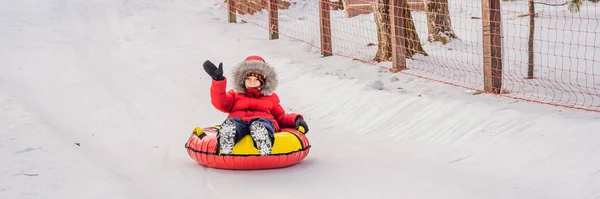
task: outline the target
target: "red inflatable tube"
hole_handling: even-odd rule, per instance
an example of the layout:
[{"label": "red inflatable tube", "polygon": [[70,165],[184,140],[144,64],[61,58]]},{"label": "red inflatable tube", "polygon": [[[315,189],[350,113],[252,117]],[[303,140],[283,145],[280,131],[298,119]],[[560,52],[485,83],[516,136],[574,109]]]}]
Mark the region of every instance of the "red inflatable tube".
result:
[{"label": "red inflatable tube", "polygon": [[247,136],[237,143],[232,154],[220,154],[217,145],[216,135],[218,126],[202,129],[196,128],[188,140],[185,146],[190,157],[199,164],[209,167],[218,169],[245,170],[268,169],[287,167],[294,165],[302,161],[308,154],[310,150],[310,145],[306,136],[302,133],[294,129],[283,129],[279,132],[275,132],[275,140],[272,155],[260,156],[252,144],[251,137]]}]

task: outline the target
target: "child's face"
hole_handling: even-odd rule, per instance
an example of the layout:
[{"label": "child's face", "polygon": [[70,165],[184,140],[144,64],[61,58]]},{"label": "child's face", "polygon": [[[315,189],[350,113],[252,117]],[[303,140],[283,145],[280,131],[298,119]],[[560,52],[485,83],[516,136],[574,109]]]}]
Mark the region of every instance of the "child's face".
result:
[{"label": "child's face", "polygon": [[258,86],[260,86],[260,82],[257,77],[251,76],[250,76],[245,78],[245,84],[246,88],[260,87]]}]

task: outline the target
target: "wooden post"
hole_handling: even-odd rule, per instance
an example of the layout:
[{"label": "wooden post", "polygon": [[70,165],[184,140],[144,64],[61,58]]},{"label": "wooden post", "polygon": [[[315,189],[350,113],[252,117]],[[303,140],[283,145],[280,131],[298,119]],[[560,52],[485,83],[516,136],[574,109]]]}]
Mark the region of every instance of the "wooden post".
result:
[{"label": "wooden post", "polygon": [[407,29],[405,15],[406,17],[405,9],[402,8],[403,2],[408,0],[390,0],[389,15],[390,19],[391,33],[392,57],[393,66],[390,70],[393,72],[398,72],[407,69],[406,60],[406,47],[405,43],[406,41],[405,30]]},{"label": "wooden post", "polygon": [[228,22],[231,23],[235,23],[237,22],[236,17],[236,11],[237,13],[235,6],[235,1],[237,0],[228,0]]},{"label": "wooden post", "polygon": [[270,40],[279,39],[278,28],[278,1],[276,0],[267,0],[269,1],[268,8],[269,12],[268,14],[270,31],[269,32],[269,38]]},{"label": "wooden post", "polygon": [[502,79],[502,40],[501,0],[482,0],[482,18],[483,40],[483,54],[484,76],[484,91],[498,94],[501,93]]},{"label": "wooden post", "polygon": [[528,74],[527,78],[529,79],[533,79],[534,77],[534,49],[535,29],[535,12],[534,1],[532,0],[528,0],[529,8],[529,12],[530,18],[529,22],[530,26],[529,36],[528,47]]},{"label": "wooden post", "polygon": [[330,12],[330,0],[320,0],[319,6],[320,14],[320,27],[321,49],[321,54],[323,57],[332,55],[332,44],[331,33]]}]

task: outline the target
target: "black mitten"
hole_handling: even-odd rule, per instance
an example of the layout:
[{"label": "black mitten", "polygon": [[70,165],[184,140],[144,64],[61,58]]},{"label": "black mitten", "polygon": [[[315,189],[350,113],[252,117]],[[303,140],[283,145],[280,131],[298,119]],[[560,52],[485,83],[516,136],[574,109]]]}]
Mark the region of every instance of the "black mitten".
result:
[{"label": "black mitten", "polygon": [[204,69],[208,75],[209,74],[212,78],[213,79],[219,81],[224,79],[222,63],[220,63],[218,69],[211,61],[207,60],[208,61],[205,61],[203,65]]},{"label": "black mitten", "polygon": [[308,133],[309,129],[306,123],[301,117],[297,117],[295,121],[295,129],[305,134]]}]

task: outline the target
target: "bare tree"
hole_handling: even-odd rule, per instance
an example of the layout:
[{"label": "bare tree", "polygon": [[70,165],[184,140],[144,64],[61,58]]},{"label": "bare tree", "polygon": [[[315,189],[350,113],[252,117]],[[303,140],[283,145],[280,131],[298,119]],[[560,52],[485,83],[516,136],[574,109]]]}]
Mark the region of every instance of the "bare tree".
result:
[{"label": "bare tree", "polygon": [[529,12],[529,18],[530,16],[529,24],[530,26],[528,44],[528,74],[527,78],[529,79],[533,79],[534,77],[534,49],[535,29],[535,9],[534,0],[528,0]]},{"label": "bare tree", "polygon": [[[377,26],[378,46],[378,50],[374,59],[377,61],[387,61],[391,60],[392,54],[390,16],[389,12],[390,8],[390,0],[377,0],[372,4],[374,13],[375,21]],[[402,9],[404,9],[406,14],[403,18],[407,27],[403,28],[405,31],[406,38],[405,46],[407,50],[406,58],[411,58],[415,54],[419,53],[427,56],[427,55],[422,46],[413,21],[411,12],[408,7],[407,1],[402,1]]]},{"label": "bare tree", "polygon": [[451,39],[457,38],[457,37],[452,28],[451,24],[451,20],[448,3],[448,0],[424,0],[426,15],[427,15],[428,33],[428,41],[431,42],[440,41],[443,45],[451,41]]}]

